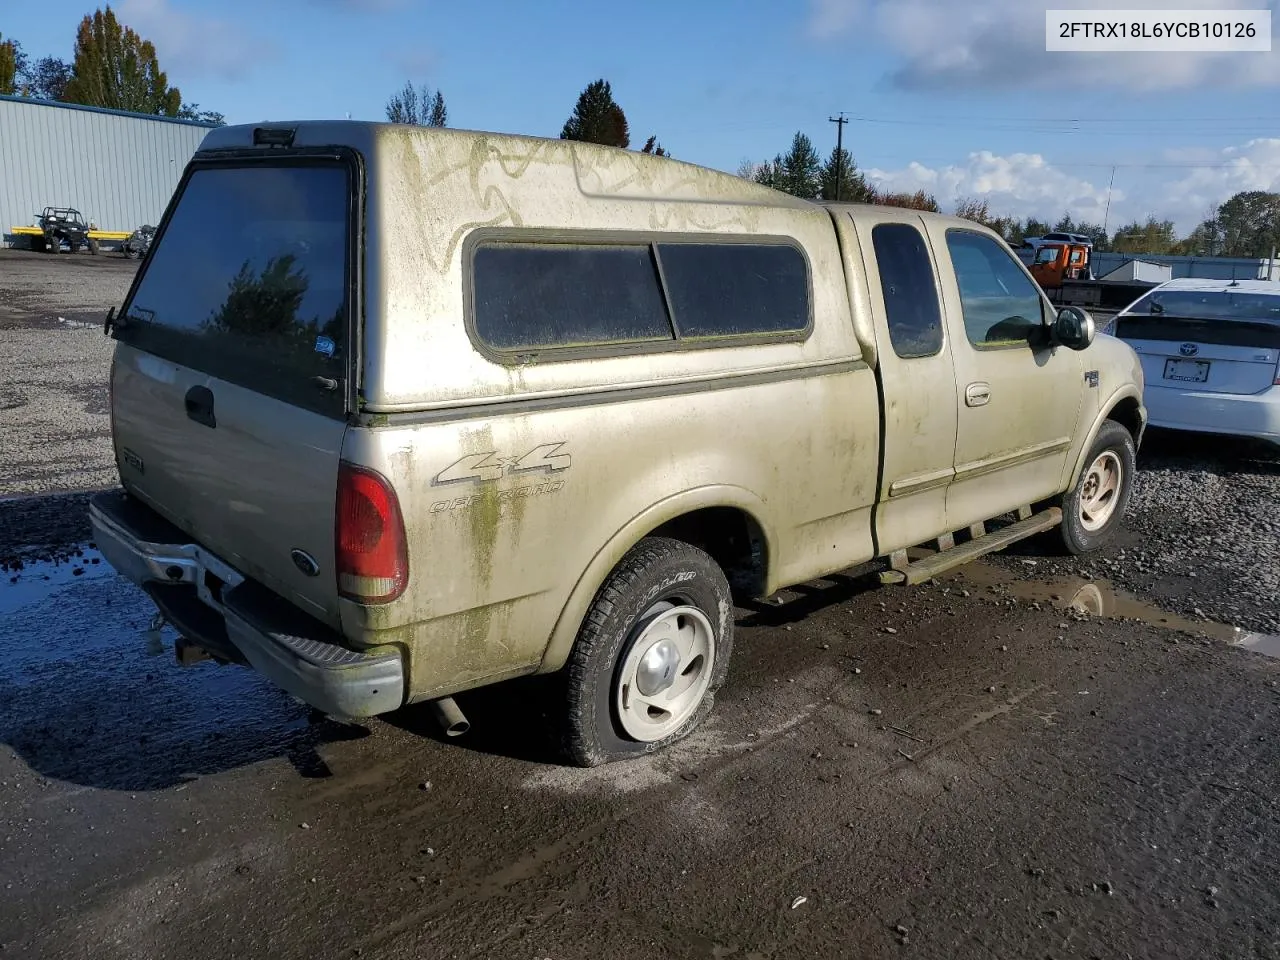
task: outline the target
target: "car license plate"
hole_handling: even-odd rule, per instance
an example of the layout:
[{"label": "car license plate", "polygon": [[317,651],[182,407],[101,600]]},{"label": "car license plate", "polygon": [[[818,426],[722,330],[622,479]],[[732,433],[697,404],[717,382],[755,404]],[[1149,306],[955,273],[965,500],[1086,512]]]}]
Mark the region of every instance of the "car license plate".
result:
[{"label": "car license plate", "polygon": [[1207,382],[1210,364],[1208,361],[1174,359],[1167,359],[1164,370],[1164,379],[1169,380],[1196,382]]}]

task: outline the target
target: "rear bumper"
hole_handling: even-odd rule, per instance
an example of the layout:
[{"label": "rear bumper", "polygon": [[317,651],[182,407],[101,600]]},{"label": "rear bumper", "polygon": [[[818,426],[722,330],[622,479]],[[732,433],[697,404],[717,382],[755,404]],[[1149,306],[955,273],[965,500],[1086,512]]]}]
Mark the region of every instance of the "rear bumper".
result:
[{"label": "rear bumper", "polygon": [[1230,394],[1149,386],[1145,393],[1144,401],[1148,411],[1149,426],[1205,433],[1215,433],[1260,439],[1280,444],[1280,385],[1257,394]]},{"label": "rear bumper", "polygon": [[[358,719],[392,711],[403,705],[405,692],[404,659],[397,649],[360,652],[345,647],[337,633],[257,583],[246,578],[198,544],[192,543],[153,511],[124,493],[110,492],[92,498],[89,514],[97,547],[114,569],[147,591],[166,618],[189,640],[221,658],[247,665],[322,712]],[[226,584],[219,592],[209,590],[207,573]]]}]

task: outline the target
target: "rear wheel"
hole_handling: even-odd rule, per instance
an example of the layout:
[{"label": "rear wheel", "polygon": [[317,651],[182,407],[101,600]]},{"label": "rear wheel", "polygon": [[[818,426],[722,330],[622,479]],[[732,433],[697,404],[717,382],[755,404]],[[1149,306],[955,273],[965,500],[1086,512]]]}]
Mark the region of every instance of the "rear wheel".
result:
[{"label": "rear wheel", "polygon": [[1075,486],[1060,501],[1064,519],[1059,528],[1064,547],[1070,553],[1078,556],[1094,552],[1104,547],[1114,539],[1128,507],[1136,465],[1136,451],[1133,439],[1128,430],[1116,421],[1105,421],[1085,458],[1085,465]]},{"label": "rear wheel", "polygon": [[564,672],[566,703],[563,749],[569,761],[584,767],[654,752],[687,736],[710,711],[726,674],[733,640],[732,604],[728,582],[718,565],[704,552],[688,544],[665,538],[647,538],[630,551],[608,577],[588,612]]}]

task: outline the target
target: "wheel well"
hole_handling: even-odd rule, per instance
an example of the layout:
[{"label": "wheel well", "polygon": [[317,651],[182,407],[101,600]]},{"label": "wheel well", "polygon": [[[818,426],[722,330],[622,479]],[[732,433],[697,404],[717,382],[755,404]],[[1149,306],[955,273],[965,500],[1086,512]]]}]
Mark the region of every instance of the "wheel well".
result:
[{"label": "wheel well", "polygon": [[768,558],[765,538],[759,525],[751,515],[735,507],[710,507],[693,511],[668,521],[653,531],[649,535],[669,537],[688,543],[706,552],[723,570],[737,599],[758,598],[764,593]]},{"label": "wheel well", "polygon": [[1115,421],[1125,427],[1133,438],[1136,446],[1140,441],[1142,432],[1142,422],[1139,403],[1134,397],[1124,397],[1107,413],[1107,419]]}]

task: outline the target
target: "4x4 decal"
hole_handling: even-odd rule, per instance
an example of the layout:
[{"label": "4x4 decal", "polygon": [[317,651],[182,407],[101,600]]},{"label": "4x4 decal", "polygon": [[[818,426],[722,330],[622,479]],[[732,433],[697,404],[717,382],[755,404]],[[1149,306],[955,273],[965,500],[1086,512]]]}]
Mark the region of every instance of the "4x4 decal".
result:
[{"label": "4x4 decal", "polygon": [[500,457],[494,452],[467,455],[446,468],[433,478],[432,485],[441,485],[468,482],[489,482],[498,480],[510,474],[521,474],[537,472],[553,473],[567,470],[571,465],[570,454],[556,454],[558,450],[564,446],[564,442],[539,445],[521,457],[507,456]]}]

